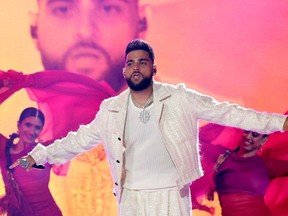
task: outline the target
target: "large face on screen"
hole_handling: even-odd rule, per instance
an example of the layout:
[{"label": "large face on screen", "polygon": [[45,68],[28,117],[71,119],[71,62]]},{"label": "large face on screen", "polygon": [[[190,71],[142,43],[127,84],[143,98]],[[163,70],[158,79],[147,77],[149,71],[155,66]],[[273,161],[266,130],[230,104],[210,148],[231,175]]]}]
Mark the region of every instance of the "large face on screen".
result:
[{"label": "large face on screen", "polygon": [[132,39],[139,37],[143,37],[142,33],[146,31],[146,19],[142,13],[142,9],[138,5],[138,0],[39,0],[39,13],[35,14],[34,21],[31,26],[32,36],[35,40],[37,47],[40,52],[44,69],[65,70],[86,75],[96,80],[105,80],[115,88],[119,81],[118,76],[123,80],[122,73],[122,68],[124,64],[124,54],[127,43]]}]

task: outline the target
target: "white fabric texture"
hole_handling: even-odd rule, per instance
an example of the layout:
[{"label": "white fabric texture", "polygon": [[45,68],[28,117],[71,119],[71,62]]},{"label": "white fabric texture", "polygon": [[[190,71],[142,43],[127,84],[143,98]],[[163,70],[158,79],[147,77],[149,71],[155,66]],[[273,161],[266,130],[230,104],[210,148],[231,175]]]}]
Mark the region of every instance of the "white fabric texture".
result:
[{"label": "white fabric texture", "polygon": [[[155,114],[161,137],[177,170],[179,177],[177,184],[179,189],[201,176],[202,172],[199,154],[198,131],[198,118],[223,125],[242,128],[242,129],[255,131],[268,134],[277,131],[283,131],[283,126],[287,116],[279,114],[260,113],[250,109],[243,108],[235,104],[230,104],[226,102],[219,102],[209,96],[201,94],[193,90],[187,88],[182,84],[176,86],[154,81],[153,88]],[[70,132],[67,137],[56,141],[47,147],[39,144],[30,154],[38,164],[51,163],[65,163],[81,153],[89,150],[97,146],[97,144],[103,143],[109,163],[111,172],[114,182],[114,192],[118,201],[121,199],[122,187],[124,136],[127,112],[127,106],[130,93],[129,89],[115,97],[110,98],[102,102],[100,109],[95,118],[90,124],[81,126],[77,132]]]},{"label": "white fabric texture", "polygon": [[179,177],[177,171],[165,146],[162,140],[155,116],[154,106],[153,103],[145,109],[149,115],[149,119],[147,122],[143,123],[139,117],[143,110],[142,108],[139,108],[134,105],[130,97],[128,108],[124,141],[126,148],[124,153],[125,157],[125,179],[123,187],[134,190],[145,189],[158,189],[162,188],[175,187],[177,186],[176,182]]},{"label": "white fabric texture", "polygon": [[123,189],[123,193],[121,201],[119,206],[118,213],[119,216],[191,216],[192,214],[191,202],[189,194],[189,187],[187,186],[181,190],[173,189],[169,190],[149,191],[136,191],[127,189]]}]

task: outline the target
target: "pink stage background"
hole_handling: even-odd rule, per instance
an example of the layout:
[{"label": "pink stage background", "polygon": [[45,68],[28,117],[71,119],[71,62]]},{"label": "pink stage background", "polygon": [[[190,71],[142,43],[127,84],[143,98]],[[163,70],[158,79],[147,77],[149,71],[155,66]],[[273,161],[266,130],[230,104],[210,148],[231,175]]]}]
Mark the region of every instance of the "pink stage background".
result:
[{"label": "pink stage background", "polygon": [[[181,1],[147,0],[149,8],[148,32],[145,39],[155,48],[159,79],[172,83],[184,82],[188,86],[201,92],[209,94],[220,100],[226,100],[259,110],[264,111],[284,113],[288,110],[288,71],[288,2],[284,0],[185,0]],[[0,70],[12,69],[29,73],[42,70],[40,58],[29,35],[29,11],[35,9],[34,0],[1,0],[0,5],[1,10],[0,17]],[[18,117],[23,108],[34,104],[29,100],[25,92],[21,91],[0,106],[0,132],[7,136],[15,130]],[[65,214],[71,207],[64,202],[65,196],[56,192],[64,177],[59,177],[52,175],[51,187],[56,199]],[[195,215],[209,215],[204,212],[195,211]],[[216,201],[207,205],[217,205]],[[219,214],[219,208],[216,208],[216,215]],[[1,182],[1,193],[4,190]],[[79,181],[82,180],[80,172]]]}]

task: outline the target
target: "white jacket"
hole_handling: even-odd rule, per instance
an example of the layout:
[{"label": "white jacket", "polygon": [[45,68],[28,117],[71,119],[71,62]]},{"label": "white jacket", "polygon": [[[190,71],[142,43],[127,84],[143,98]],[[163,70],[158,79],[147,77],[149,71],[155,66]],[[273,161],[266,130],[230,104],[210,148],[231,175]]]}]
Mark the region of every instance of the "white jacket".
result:
[{"label": "white jacket", "polygon": [[[198,119],[202,119],[208,121],[224,125],[256,131],[263,133],[270,133],[276,131],[282,131],[283,126],[286,116],[278,114],[270,114],[257,112],[251,109],[246,109],[234,104],[230,104],[226,102],[221,103],[208,96],[186,88],[184,84],[175,86],[154,81],[153,88],[155,114],[158,122],[162,138],[179,174],[177,185],[181,188],[201,176],[202,172],[199,155],[198,132]],[[128,89],[116,97],[109,98],[102,102],[100,109],[95,118],[90,124],[80,127],[77,132],[70,132],[65,139],[57,140],[51,145],[47,147],[39,145],[29,154],[35,159],[37,164],[52,163],[63,163],[69,161],[80,153],[87,151],[93,148],[98,144],[103,143],[106,152],[114,182],[114,195],[117,196],[118,201],[121,196],[122,186],[121,177],[122,179],[124,142],[124,132],[128,100],[131,91]]]}]

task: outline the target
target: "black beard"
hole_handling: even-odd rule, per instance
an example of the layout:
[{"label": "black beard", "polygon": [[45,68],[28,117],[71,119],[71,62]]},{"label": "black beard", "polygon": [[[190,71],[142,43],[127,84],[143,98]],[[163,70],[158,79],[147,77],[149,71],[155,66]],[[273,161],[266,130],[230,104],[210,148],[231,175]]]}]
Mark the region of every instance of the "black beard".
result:
[{"label": "black beard", "polygon": [[126,79],[127,83],[127,84],[131,90],[132,89],[134,91],[141,91],[149,87],[152,81],[153,75],[152,75],[148,77],[144,77],[142,81],[140,83],[136,84],[133,83],[130,78]]}]

